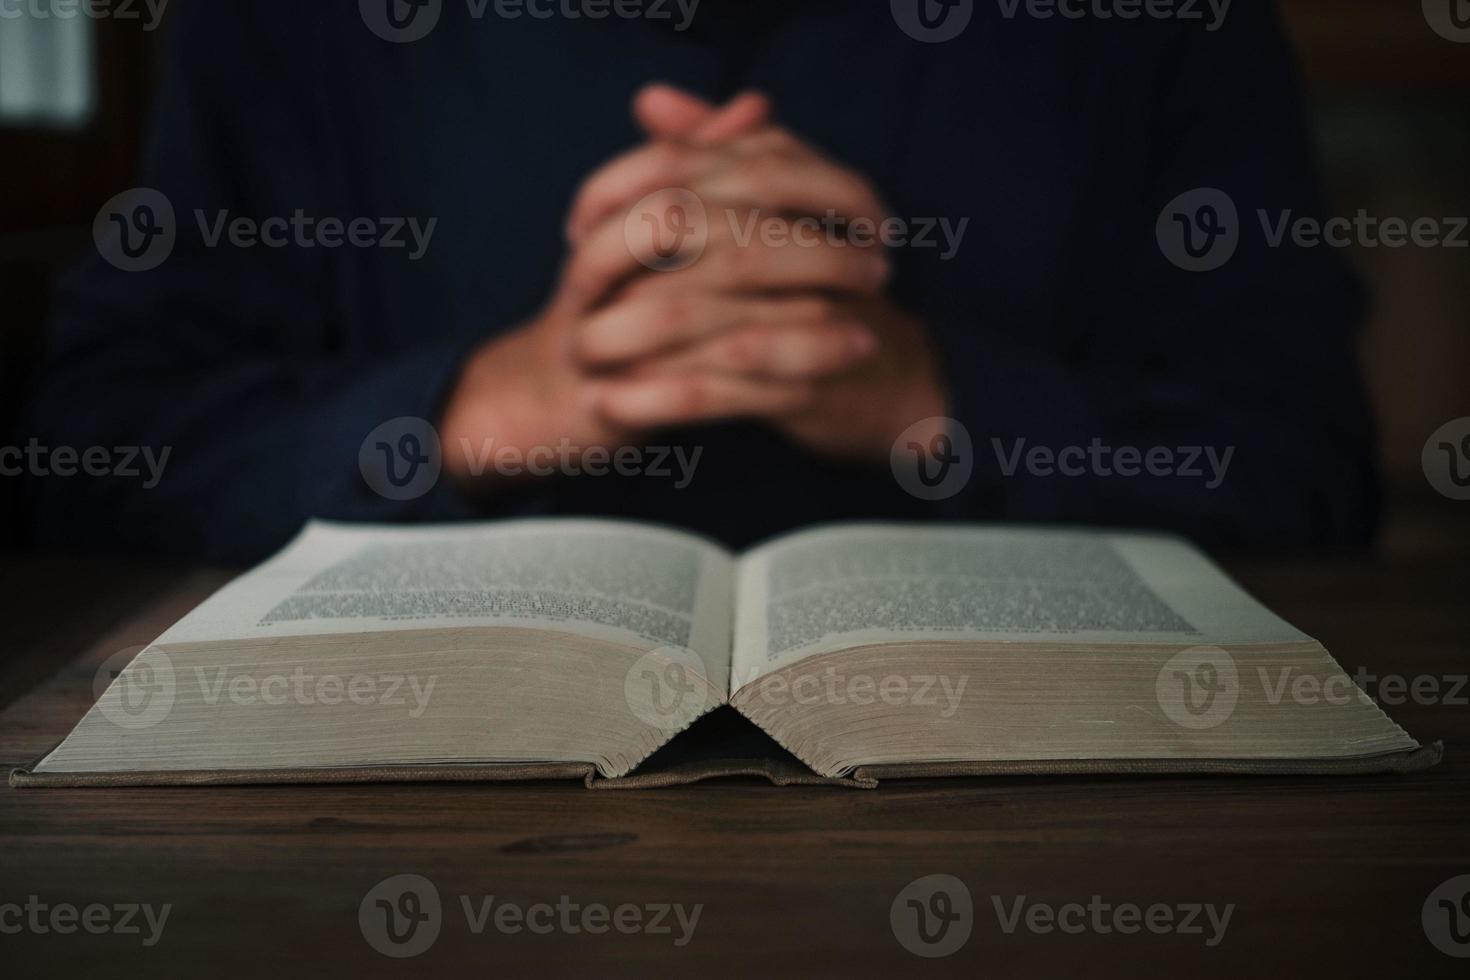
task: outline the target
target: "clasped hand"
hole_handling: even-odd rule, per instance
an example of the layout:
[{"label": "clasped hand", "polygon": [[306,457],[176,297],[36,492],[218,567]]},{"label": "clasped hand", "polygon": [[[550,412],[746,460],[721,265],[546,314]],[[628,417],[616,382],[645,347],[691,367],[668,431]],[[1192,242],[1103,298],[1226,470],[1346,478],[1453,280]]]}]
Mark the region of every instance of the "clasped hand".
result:
[{"label": "clasped hand", "polygon": [[[554,293],[534,321],[486,343],[471,357],[447,406],[440,432],[446,444],[495,442],[524,449],[568,441],[576,447],[629,445],[651,430],[725,419],[759,419],[813,452],[832,457],[885,461],[895,436],[915,421],[946,414],[946,397],[926,330],[885,296],[890,260],[873,235],[843,234],[843,229],[878,228],[886,213],[870,181],[821,154],[772,122],[767,99],[747,93],[718,108],[667,86],[650,86],[635,99],[634,114],[650,140],[598,169],[580,188],[566,225],[568,256]],[[455,474],[471,454],[445,452],[446,466]]]}]

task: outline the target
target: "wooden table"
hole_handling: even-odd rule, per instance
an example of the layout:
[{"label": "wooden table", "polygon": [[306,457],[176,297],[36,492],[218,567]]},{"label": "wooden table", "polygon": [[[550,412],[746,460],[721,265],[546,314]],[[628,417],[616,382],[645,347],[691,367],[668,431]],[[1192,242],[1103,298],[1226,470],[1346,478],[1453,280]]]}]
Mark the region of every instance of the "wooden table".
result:
[{"label": "wooden table", "polygon": [[[145,935],[0,933],[0,954],[9,976],[433,975],[560,975],[578,967],[613,975],[961,974],[980,977],[1185,976],[1465,977],[1470,960],[1451,959],[1429,944],[1420,911],[1435,886],[1470,869],[1470,690],[1467,685],[1454,703],[1407,703],[1389,709],[1417,738],[1445,740],[1446,760],[1436,770],[1401,778],[998,779],[890,784],[875,792],[788,788],[738,781],[648,792],[603,793],[568,784],[0,791],[0,903],[171,905],[157,945],[143,947]],[[1326,643],[1348,670],[1440,679],[1443,693],[1470,669],[1469,546],[1430,527],[1397,531],[1378,560],[1231,563],[1232,570],[1272,607]],[[45,652],[62,671],[0,712],[0,763],[29,762],[65,733],[90,703],[95,666],[119,648],[145,643],[226,578],[223,574],[89,563],[6,562],[0,574],[30,576],[31,609],[10,608],[6,620],[29,644],[21,659],[33,666]],[[996,919],[994,895],[1010,907],[1023,894],[1029,903],[1235,904],[1223,941],[1210,949],[1201,935],[1004,932]],[[672,935],[471,932],[458,897],[520,904],[703,904],[692,940],[680,948]],[[417,959],[390,959],[371,949],[358,924],[359,904],[375,883],[402,872],[428,877],[445,903],[439,939]],[[919,959],[900,946],[890,925],[890,905],[909,881],[938,872],[962,879],[974,899],[974,929],[966,945],[946,959]],[[117,623],[118,596],[149,595],[135,615]],[[76,633],[88,624],[107,631],[77,658]],[[66,610],[51,647],[40,624]],[[110,593],[77,595],[77,585],[116,582]]]}]

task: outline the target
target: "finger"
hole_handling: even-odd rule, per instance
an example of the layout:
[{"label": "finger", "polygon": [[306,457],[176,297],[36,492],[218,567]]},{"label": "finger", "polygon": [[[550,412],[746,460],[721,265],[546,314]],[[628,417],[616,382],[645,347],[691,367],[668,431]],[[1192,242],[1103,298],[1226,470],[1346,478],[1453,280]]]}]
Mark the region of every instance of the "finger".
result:
[{"label": "finger", "polygon": [[661,83],[654,83],[644,87],[635,95],[632,106],[633,117],[643,129],[655,138],[670,139],[684,139],[700,125],[715,114],[717,108],[712,103],[676,87]]},{"label": "finger", "polygon": [[722,333],[687,349],[639,363],[636,370],[638,376],[660,376],[708,373],[771,380],[815,380],[847,372],[871,358],[877,348],[877,340],[871,330],[857,323],[762,323]]},{"label": "finger", "polygon": [[744,156],[675,184],[687,188],[712,207],[752,208],[769,213],[841,218],[847,221],[864,218],[873,223],[872,235],[886,215],[886,209],[872,185],[859,174],[813,154],[792,156],[776,153],[757,153]]},{"label": "finger", "polygon": [[696,145],[710,146],[752,133],[766,125],[770,120],[772,109],[769,99],[761,93],[746,92],[738,95],[721,110],[699,123],[688,135],[688,140]]},{"label": "finger", "polygon": [[857,330],[860,325],[833,301],[817,296],[775,297],[706,293],[688,289],[643,291],[613,303],[588,318],[575,338],[574,355],[586,369],[607,369],[673,352],[723,334],[752,327],[817,327],[826,325]]},{"label": "finger", "polygon": [[860,247],[823,231],[820,226],[774,217],[759,218],[760,227],[730,227],[733,222],[710,216],[706,208],[690,206],[685,192],[669,192],[646,199],[638,209],[618,219],[604,222],[573,252],[563,280],[585,310],[593,308],[638,275],[638,288],[722,292],[753,292],[767,290],[827,290],[871,293],[880,290],[889,276],[889,259],[881,247]]},{"label": "finger", "polygon": [[686,190],[712,210],[757,212],[769,215],[808,215],[851,222],[861,218],[869,224],[865,234],[873,239],[888,211],[874,188],[863,176],[799,148],[792,150],[780,131],[769,129],[715,149],[656,144],[613,162],[585,183],[573,211],[572,242],[579,242],[596,225],[664,190]]},{"label": "finger", "polygon": [[595,403],[599,414],[610,424],[632,428],[649,428],[690,424],[721,419],[748,417],[775,417],[798,411],[810,404],[814,392],[810,382],[770,381],[714,374],[694,374],[682,376],[641,378],[606,383],[597,391]]},{"label": "finger", "polygon": [[[800,144],[782,130],[768,126],[718,145],[709,145],[663,140],[643,145],[614,158],[592,174],[581,186],[570,210],[567,225],[567,239],[575,244],[593,227],[614,213],[627,208],[643,197],[664,189],[683,187],[709,172],[731,165],[742,156],[767,152],[800,153]],[[711,116],[710,121],[718,134],[725,124]]]},{"label": "finger", "polygon": [[637,122],[653,140],[681,140],[706,145],[724,141],[757,129],[770,119],[771,104],[764,95],[751,91],[740,93],[722,107],[675,87],[661,83],[647,86],[638,93],[633,102],[633,113]]},{"label": "finger", "polygon": [[691,152],[686,146],[670,141],[660,141],[635,148],[615,158],[593,173],[580,187],[570,210],[566,229],[568,241],[577,245],[594,226],[602,221],[619,205],[626,207],[645,195],[659,189],[678,186],[681,175],[689,171],[691,165],[683,158]]}]

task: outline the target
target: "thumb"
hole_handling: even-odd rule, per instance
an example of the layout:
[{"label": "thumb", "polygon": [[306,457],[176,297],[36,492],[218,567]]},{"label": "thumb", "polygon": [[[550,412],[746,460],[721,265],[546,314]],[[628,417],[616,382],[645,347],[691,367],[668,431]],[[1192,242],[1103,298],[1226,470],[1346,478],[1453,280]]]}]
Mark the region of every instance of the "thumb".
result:
[{"label": "thumb", "polygon": [[683,139],[716,113],[714,104],[687,92],[662,82],[645,86],[635,95],[632,105],[633,117],[649,136],[656,139]]},{"label": "thumb", "polygon": [[642,89],[634,99],[633,112],[635,119],[651,138],[687,141],[699,145],[715,144],[744,134],[764,125],[770,116],[771,105],[765,96],[755,92],[743,92],[719,109],[707,101],[677,88],[664,84],[653,84]]}]

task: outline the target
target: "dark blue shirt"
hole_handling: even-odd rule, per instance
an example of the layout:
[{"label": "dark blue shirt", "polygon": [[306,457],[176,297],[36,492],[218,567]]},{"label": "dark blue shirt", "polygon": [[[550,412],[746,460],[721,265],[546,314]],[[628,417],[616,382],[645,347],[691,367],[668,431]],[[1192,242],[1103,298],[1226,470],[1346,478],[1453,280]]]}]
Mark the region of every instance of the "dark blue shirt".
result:
[{"label": "dark blue shirt", "polygon": [[[452,0],[427,38],[390,44],[365,27],[357,0],[289,4],[236,0],[179,4],[142,179],[176,209],[178,234],[172,255],[153,271],[124,272],[90,254],[60,286],[29,430],[45,445],[170,447],[166,472],[155,488],[121,475],[36,481],[35,533],[45,544],[145,549],[227,560],[256,559],[282,544],[309,517],[414,522],[537,514],[606,514],[686,525],[738,546],[811,521],[881,517],[1105,523],[1178,529],[1211,546],[1266,548],[1332,546],[1365,542],[1377,516],[1371,433],[1351,346],[1362,305],[1354,280],[1328,248],[1272,247],[1255,214],[1321,213],[1294,71],[1270,3],[1235,4],[1218,30],[1187,21],[1006,18],[1002,5],[975,3],[972,22],[952,41],[921,44],[898,27],[887,3],[702,1],[690,29],[651,19],[504,18]],[[627,112],[634,91],[657,79],[718,99],[749,86],[768,92],[785,127],[873,180],[896,216],[969,220],[959,249],[895,248],[894,296],[929,325],[975,454],[975,475],[959,495],[931,504],[905,493],[886,466],[827,463],[752,423],[718,424],[647,441],[704,447],[693,483],[637,476],[539,478],[481,502],[443,480],[428,494],[398,502],[372,491],[358,466],[368,432],[393,417],[436,419],[467,350],[533,316],[551,291],[564,253],[563,218],[582,179],[642,138]],[[298,210],[314,218],[438,218],[427,254],[413,261],[410,248],[209,246],[195,214],[291,218]],[[1233,448],[1223,482],[1177,474],[1124,476],[1089,465],[1080,476],[1004,465],[1020,440],[1025,447]],[[1183,271],[1161,251],[1155,228],[1166,202],[1198,187],[1224,190],[1239,211],[1239,249],[1215,271]]]}]

